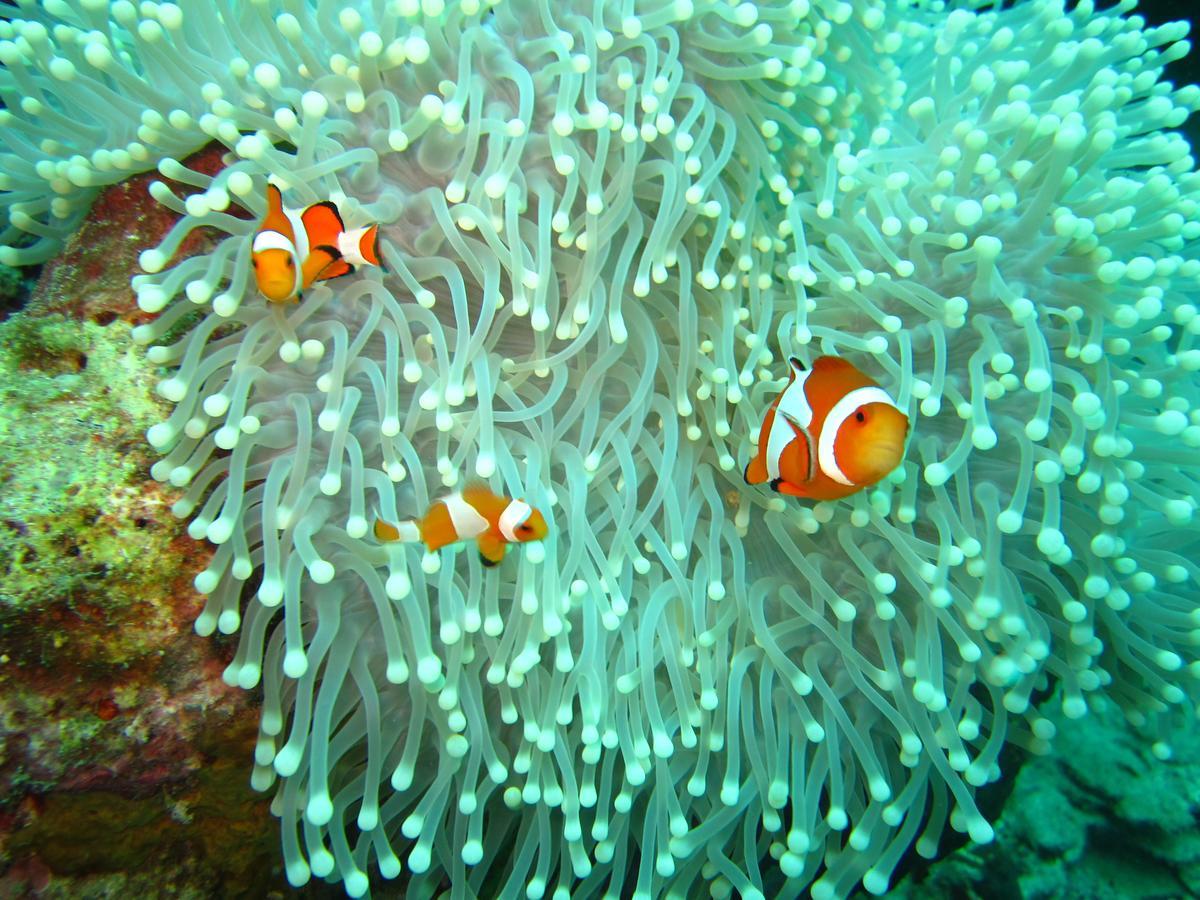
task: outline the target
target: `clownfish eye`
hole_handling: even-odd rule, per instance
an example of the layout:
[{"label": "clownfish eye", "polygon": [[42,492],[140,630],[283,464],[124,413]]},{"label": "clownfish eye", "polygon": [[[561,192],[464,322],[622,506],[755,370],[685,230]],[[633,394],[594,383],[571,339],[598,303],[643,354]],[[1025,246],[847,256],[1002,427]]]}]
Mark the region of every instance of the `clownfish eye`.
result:
[{"label": "clownfish eye", "polygon": [[860,410],[855,413],[855,420],[860,424],[866,422],[866,414]]},{"label": "clownfish eye", "polygon": [[531,532],[533,528],[528,524],[524,523],[517,526],[516,530],[520,533],[527,534]]}]

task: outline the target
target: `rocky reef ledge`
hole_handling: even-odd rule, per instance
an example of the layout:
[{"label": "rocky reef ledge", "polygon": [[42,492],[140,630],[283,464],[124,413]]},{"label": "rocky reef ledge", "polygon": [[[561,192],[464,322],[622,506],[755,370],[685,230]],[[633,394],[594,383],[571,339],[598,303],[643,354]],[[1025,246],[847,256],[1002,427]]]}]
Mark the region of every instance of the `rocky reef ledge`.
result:
[{"label": "rocky reef ledge", "polygon": [[[146,193],[153,173],[108,189],[62,255],[46,266],[27,307],[0,323],[0,897],[263,897],[282,889],[277,842],[264,797],[250,790],[245,764],[256,732],[257,701],[252,694],[225,686],[219,676],[234,648],[195,636],[190,626],[203,604],[190,583],[209,555],[168,511],[174,498],[149,478],[145,428],[166,415],[153,391],[154,373],[128,337],[140,317],[129,284],[139,251],[158,242],[173,222]],[[219,156],[211,152],[194,165],[219,165]]]}]

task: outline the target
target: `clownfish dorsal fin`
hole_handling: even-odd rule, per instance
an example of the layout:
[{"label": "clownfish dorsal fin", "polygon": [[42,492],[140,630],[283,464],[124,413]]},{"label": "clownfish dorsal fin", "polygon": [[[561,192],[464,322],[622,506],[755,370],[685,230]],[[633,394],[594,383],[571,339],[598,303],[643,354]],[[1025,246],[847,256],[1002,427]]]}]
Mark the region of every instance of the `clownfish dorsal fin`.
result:
[{"label": "clownfish dorsal fin", "polygon": [[268,182],[266,192],[268,205],[266,213],[260,227],[260,231],[277,231],[290,241],[295,242],[295,234],[290,220],[284,210],[280,189],[275,184]]},{"label": "clownfish dorsal fin", "polygon": [[824,372],[822,373],[831,374],[841,372],[853,372],[858,373],[859,371],[853,364],[846,359],[838,356],[827,355],[818,358],[812,365],[813,373]]},{"label": "clownfish dorsal fin", "polygon": [[305,209],[301,215],[301,220],[308,235],[310,246],[337,246],[337,235],[345,230],[343,222],[337,207],[332,201],[325,200],[311,205]]},{"label": "clownfish dorsal fin", "polygon": [[497,496],[489,484],[484,479],[477,477],[466,479],[460,492],[465,496],[469,495],[476,496]]},{"label": "clownfish dorsal fin", "polygon": [[487,482],[480,478],[473,478],[466,481],[461,490],[462,497],[481,515],[485,517],[494,528],[509,500],[496,493]]}]

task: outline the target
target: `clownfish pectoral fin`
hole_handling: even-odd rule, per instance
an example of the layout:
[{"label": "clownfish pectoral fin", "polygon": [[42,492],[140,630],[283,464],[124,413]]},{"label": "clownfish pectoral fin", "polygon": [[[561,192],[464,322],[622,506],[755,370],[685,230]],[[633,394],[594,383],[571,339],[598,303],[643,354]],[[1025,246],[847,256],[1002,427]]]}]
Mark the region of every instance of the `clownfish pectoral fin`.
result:
[{"label": "clownfish pectoral fin", "polygon": [[339,253],[332,247],[319,246],[312,249],[302,264],[302,288],[307,288],[316,281],[323,270],[340,257]]},{"label": "clownfish pectoral fin", "polygon": [[350,274],[354,271],[352,266],[343,259],[338,258],[332,261],[316,275],[316,279],[321,281],[335,278]]},{"label": "clownfish pectoral fin", "polygon": [[816,474],[816,458],[814,444],[811,434],[787,413],[782,413],[783,418],[792,429],[794,437],[785,447],[780,455],[780,470],[787,473],[793,473],[793,477],[802,477],[807,481],[812,481]]},{"label": "clownfish pectoral fin", "polygon": [[344,229],[344,225],[336,205],[331,201],[323,201],[313,204],[305,209],[301,215],[301,220],[307,233],[310,246],[320,246],[324,245],[337,246],[337,237]]},{"label": "clownfish pectoral fin", "polygon": [[350,273],[353,269],[342,257],[339,251],[331,246],[317,246],[310,252],[302,267],[303,285],[306,287],[317,281],[329,279]]},{"label": "clownfish pectoral fin", "polygon": [[505,556],[507,545],[505,540],[499,535],[489,531],[480,535],[477,540],[481,561],[485,567],[493,567],[502,562]]}]

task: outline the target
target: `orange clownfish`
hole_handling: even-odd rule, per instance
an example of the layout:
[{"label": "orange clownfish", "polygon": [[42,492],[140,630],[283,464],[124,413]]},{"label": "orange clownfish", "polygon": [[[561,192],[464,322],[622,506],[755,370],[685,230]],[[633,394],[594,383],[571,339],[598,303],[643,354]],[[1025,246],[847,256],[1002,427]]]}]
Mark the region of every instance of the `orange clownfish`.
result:
[{"label": "orange clownfish", "polygon": [[508,544],[542,540],[548,532],[548,527],[541,513],[523,501],[499,496],[484,484],[472,484],[433,503],[423,519],[406,521],[394,526],[377,519],[374,528],[375,537],[382,542],[424,542],[430,552],[460,541],[475,539],[484,566],[495,566],[504,559]]},{"label": "orange clownfish", "polygon": [[346,231],[338,207],[331,201],[317,202],[302,211],[284,208],[279,187],[267,184],[268,209],[254,237],[252,248],[252,261],[258,288],[267,299],[276,303],[298,302],[302,292],[315,282],[349,274],[364,265],[379,265],[377,249],[378,224]]},{"label": "orange clownfish", "polygon": [[791,373],[789,383],[765,414],[757,453],[743,473],[748,484],[770,483],[771,488],[783,494],[817,500],[831,500],[845,497],[873,484],[897,468],[903,458],[909,422],[890,395],[869,377],[841,357],[821,356],[808,371],[797,358],[790,358]]}]

